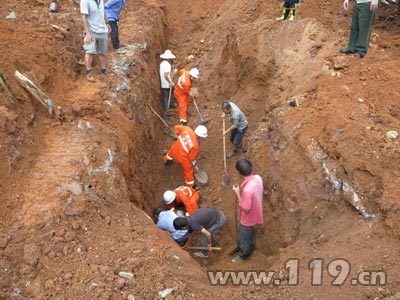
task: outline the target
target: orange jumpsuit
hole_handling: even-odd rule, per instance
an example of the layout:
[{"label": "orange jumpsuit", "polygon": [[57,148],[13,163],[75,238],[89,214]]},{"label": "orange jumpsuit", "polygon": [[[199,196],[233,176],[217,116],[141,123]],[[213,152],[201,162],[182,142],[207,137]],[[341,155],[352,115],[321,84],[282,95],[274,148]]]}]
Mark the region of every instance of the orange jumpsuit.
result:
[{"label": "orange jumpsuit", "polygon": [[194,132],[190,127],[182,125],[175,125],[175,131],[178,136],[178,138],[174,144],[171,147],[168,152],[164,157],[164,161],[171,160],[176,160],[180,164],[183,169],[185,178],[185,182],[188,187],[194,185],[194,175],[192,162],[195,160],[199,151],[199,142],[197,137]]},{"label": "orange jumpsuit", "polygon": [[178,71],[179,77],[177,83],[177,84],[174,90],[174,95],[178,103],[179,116],[180,122],[187,122],[187,109],[189,105],[189,92],[191,88],[192,84],[189,73],[189,71],[185,69],[182,69]]},{"label": "orange jumpsuit", "polygon": [[185,206],[186,210],[189,214],[191,214],[199,208],[198,203],[200,197],[199,192],[192,188],[192,187],[185,186],[181,186],[177,188],[174,191],[176,195],[175,201],[168,205],[167,206],[169,209],[173,207],[177,204],[181,203]]}]

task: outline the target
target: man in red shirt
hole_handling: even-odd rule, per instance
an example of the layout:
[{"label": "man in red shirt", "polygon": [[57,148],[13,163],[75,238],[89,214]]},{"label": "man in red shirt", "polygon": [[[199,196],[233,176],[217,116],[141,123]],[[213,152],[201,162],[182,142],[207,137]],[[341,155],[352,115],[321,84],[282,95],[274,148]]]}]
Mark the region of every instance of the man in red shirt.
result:
[{"label": "man in red shirt", "polygon": [[240,159],[236,164],[236,169],[244,179],[240,187],[242,188],[242,192],[240,194],[240,189],[238,185],[234,185],[232,188],[238,200],[240,215],[240,222],[237,240],[237,247],[233,253],[238,252],[240,253],[232,260],[234,263],[238,263],[245,259],[249,258],[254,251],[256,246],[255,237],[255,225],[263,224],[263,210],[262,206],[263,190],[263,183],[262,178],[258,175],[252,175],[252,163],[245,159]]},{"label": "man in red shirt", "polygon": [[207,129],[204,125],[200,125],[196,127],[194,132],[190,127],[181,125],[175,125],[175,131],[178,136],[176,141],[171,147],[167,153],[164,157],[164,163],[166,166],[171,165],[174,159],[180,164],[184,172],[185,180],[186,185],[190,187],[194,185],[194,174],[193,167],[196,163],[196,158],[199,151],[199,141],[197,137],[204,138],[208,137]]},{"label": "man in red shirt", "polygon": [[179,117],[181,125],[187,125],[187,109],[189,105],[189,96],[191,95],[192,81],[193,81],[199,78],[199,71],[197,68],[193,68],[189,71],[185,69],[182,69],[178,71],[179,77],[174,91],[174,95],[178,103]]}]

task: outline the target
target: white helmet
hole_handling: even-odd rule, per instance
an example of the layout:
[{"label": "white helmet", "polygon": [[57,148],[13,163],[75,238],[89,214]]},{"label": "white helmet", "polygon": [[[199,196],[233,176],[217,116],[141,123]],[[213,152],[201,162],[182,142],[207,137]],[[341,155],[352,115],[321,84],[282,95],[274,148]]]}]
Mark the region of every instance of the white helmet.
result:
[{"label": "white helmet", "polygon": [[200,126],[197,126],[195,130],[195,134],[200,137],[205,138],[208,136],[208,132],[207,128],[203,125],[198,125]]},{"label": "white helmet", "polygon": [[190,68],[189,75],[197,79],[199,76],[199,70],[196,68],[192,68],[191,70]]},{"label": "white helmet", "polygon": [[168,190],[164,192],[163,197],[166,204],[168,205],[170,204],[175,200],[176,196],[175,192],[171,190]]}]

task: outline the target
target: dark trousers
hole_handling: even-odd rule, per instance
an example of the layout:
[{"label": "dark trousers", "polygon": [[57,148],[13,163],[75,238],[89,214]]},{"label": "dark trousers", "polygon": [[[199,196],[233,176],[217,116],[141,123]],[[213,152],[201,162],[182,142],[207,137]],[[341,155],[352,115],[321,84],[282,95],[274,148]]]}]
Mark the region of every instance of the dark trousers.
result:
[{"label": "dark trousers", "polygon": [[109,22],[111,29],[111,33],[110,33],[113,49],[119,49],[120,45],[119,41],[118,28],[118,21],[109,21]]},{"label": "dark trousers", "polygon": [[233,129],[230,136],[230,141],[238,148],[240,148],[242,145],[242,141],[244,136],[247,129],[247,126],[245,129],[241,130],[240,130],[236,128]]},{"label": "dark trousers", "polygon": [[[168,88],[162,88],[162,98],[165,111],[167,111],[168,102],[170,89]],[[174,94],[174,88],[172,88],[171,95],[170,103],[169,105],[174,107],[178,104],[176,104],[176,100]]]},{"label": "dark trousers", "polygon": [[373,23],[377,13],[377,9],[371,13],[370,8],[371,2],[367,3],[355,3],[352,12],[352,17],[348,47],[352,52],[357,52],[365,55],[368,49],[372,28]]},{"label": "dark trousers", "polygon": [[256,247],[255,233],[255,229],[254,226],[247,226],[239,225],[238,235],[237,240],[237,247],[239,251],[239,255],[242,259],[246,259],[249,258],[254,251]]}]

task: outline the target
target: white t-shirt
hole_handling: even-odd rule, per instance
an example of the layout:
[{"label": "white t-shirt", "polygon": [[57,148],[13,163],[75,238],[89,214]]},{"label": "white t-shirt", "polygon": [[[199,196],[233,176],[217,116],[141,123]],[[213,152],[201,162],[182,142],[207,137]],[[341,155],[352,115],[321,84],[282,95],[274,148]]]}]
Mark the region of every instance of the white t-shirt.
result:
[{"label": "white t-shirt", "polygon": [[105,11],[104,4],[103,0],[99,0],[97,5],[96,0],[80,0],[80,12],[82,15],[86,15],[89,27],[90,32],[97,33],[107,33],[108,29],[105,22]]},{"label": "white t-shirt", "polygon": [[160,64],[160,76],[161,88],[165,88],[169,89],[169,82],[165,79],[164,74],[165,73],[170,73],[171,75],[171,65],[167,60],[163,60]]}]

